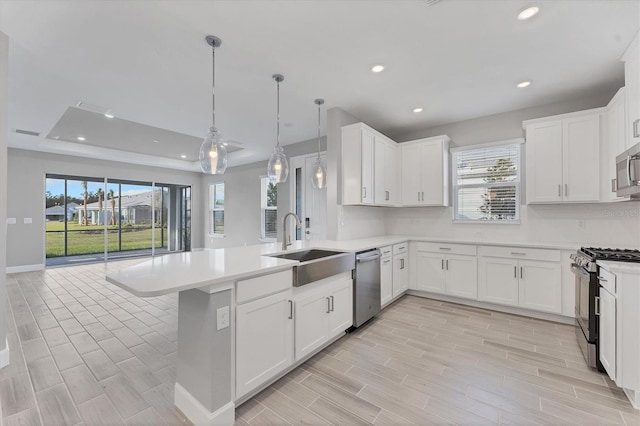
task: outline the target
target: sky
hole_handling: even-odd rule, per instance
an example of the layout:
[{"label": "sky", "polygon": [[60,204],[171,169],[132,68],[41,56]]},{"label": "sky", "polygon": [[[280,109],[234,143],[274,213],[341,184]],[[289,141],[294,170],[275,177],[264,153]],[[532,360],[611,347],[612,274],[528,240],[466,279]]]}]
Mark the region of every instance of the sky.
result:
[{"label": "sky", "polygon": [[[64,194],[64,179],[52,179],[46,178],[46,191],[50,191],[53,196]],[[151,189],[149,185],[140,185],[122,184],[122,195],[134,195],[143,192],[147,192]],[[68,188],[68,196],[78,198],[83,198],[84,194],[84,191],[81,185],[81,181],[67,180]],[[103,182],[88,182],[88,191],[95,193],[98,188],[102,188],[104,192],[104,186]],[[112,188],[118,196],[118,184],[109,184],[107,191]]]}]

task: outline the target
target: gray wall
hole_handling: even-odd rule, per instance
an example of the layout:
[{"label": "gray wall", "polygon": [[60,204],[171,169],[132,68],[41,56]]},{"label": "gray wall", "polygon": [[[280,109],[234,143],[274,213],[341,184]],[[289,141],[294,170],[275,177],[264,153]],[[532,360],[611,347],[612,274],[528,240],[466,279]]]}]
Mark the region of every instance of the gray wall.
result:
[{"label": "gray wall", "polygon": [[[200,173],[188,172],[76,157],[9,148],[7,217],[16,218],[16,224],[8,227],[7,245],[12,248],[7,254],[7,266],[37,265],[45,263],[44,246],[44,237],[45,175],[49,173],[66,175],[129,180],[184,185],[190,185],[192,189],[192,248],[204,247],[204,240],[202,183]],[[34,219],[32,224],[23,224],[25,216]]]},{"label": "gray wall", "polygon": [[[205,248],[221,248],[257,244],[261,243],[260,239],[261,227],[261,200],[260,177],[267,175],[267,160],[259,162],[230,168],[221,176],[214,176],[204,175],[202,179],[203,194],[205,194],[203,209],[205,220],[203,233],[205,240]],[[211,182],[225,182],[225,238],[211,236],[211,223],[208,207],[208,187]],[[280,236],[282,219],[286,213],[293,210],[290,204],[290,187],[293,177],[291,170],[287,182],[278,185],[278,235]],[[284,146],[285,152],[288,159],[317,151],[317,139]],[[323,138],[321,142],[321,150],[325,149],[326,142]]]},{"label": "gray wall", "polygon": [[9,44],[8,37],[4,34],[0,32],[0,313],[0,351],[6,348],[5,300],[6,284],[6,254],[7,240],[6,236],[7,198],[7,145],[8,129],[7,118],[8,96],[8,50]]}]

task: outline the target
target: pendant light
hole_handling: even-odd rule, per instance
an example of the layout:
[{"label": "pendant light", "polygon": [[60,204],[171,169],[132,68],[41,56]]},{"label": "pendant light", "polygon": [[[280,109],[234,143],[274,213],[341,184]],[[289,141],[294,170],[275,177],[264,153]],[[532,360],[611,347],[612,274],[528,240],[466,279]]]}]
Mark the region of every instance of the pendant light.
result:
[{"label": "pendant light", "polygon": [[287,159],[283,149],[280,145],[280,83],[284,80],[284,76],[280,74],[275,74],[271,77],[277,82],[277,133],[276,144],[270,157],[268,162],[267,173],[270,180],[276,183],[286,182],[289,173],[289,169]]},{"label": "pendant light", "polygon": [[320,156],[320,151],[321,147],[320,143],[321,125],[321,114],[320,109],[322,104],[324,104],[324,99],[317,99],[313,102],[318,106],[318,153],[317,158],[312,167],[312,184],[315,189],[321,189],[326,187],[326,175],[327,177],[326,167],[323,161]]},{"label": "pendant light", "polygon": [[212,46],[212,58],[213,62],[212,73],[212,125],[209,130],[207,135],[200,148],[199,157],[200,166],[203,173],[215,175],[220,175],[224,173],[227,167],[228,154],[221,135],[215,124],[215,49],[221,46],[221,39],[212,35],[208,35],[205,39],[208,45]]}]

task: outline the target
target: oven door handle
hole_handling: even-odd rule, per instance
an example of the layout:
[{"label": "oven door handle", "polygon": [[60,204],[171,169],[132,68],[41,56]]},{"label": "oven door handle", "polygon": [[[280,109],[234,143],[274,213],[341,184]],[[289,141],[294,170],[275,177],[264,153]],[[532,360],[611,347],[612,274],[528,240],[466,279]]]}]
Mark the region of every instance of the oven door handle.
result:
[{"label": "oven door handle", "polygon": [[601,297],[597,296],[595,298],[595,314],[596,316],[600,316],[600,298]]}]

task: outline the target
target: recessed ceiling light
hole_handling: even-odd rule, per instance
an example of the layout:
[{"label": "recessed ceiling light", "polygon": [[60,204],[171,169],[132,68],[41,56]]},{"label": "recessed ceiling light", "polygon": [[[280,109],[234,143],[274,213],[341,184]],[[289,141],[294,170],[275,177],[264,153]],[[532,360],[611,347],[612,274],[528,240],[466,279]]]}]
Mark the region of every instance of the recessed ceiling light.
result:
[{"label": "recessed ceiling light", "polygon": [[77,139],[79,141],[85,141],[86,139],[86,138],[82,136],[78,136]]},{"label": "recessed ceiling light", "polygon": [[413,111],[415,113],[419,113],[423,111],[423,108],[419,107],[418,108],[414,108]]},{"label": "recessed ceiling light", "polygon": [[111,119],[115,117],[110,111],[109,111],[104,114],[104,115],[106,118]]},{"label": "recessed ceiling light", "polygon": [[179,156],[183,159],[186,159],[187,157],[187,155],[183,154],[182,154]]},{"label": "recessed ceiling light", "polygon": [[525,9],[521,11],[518,15],[518,20],[525,20],[529,19],[534,16],[540,11],[539,7],[534,6]]},{"label": "recessed ceiling light", "polygon": [[152,141],[155,143],[160,143],[160,141],[155,139]]},{"label": "recessed ceiling light", "polygon": [[372,72],[377,73],[381,72],[386,68],[382,65],[374,65],[371,69]]},{"label": "recessed ceiling light", "polygon": [[527,81],[523,81],[517,84],[517,88],[525,88],[531,85],[532,82],[528,80]]}]

